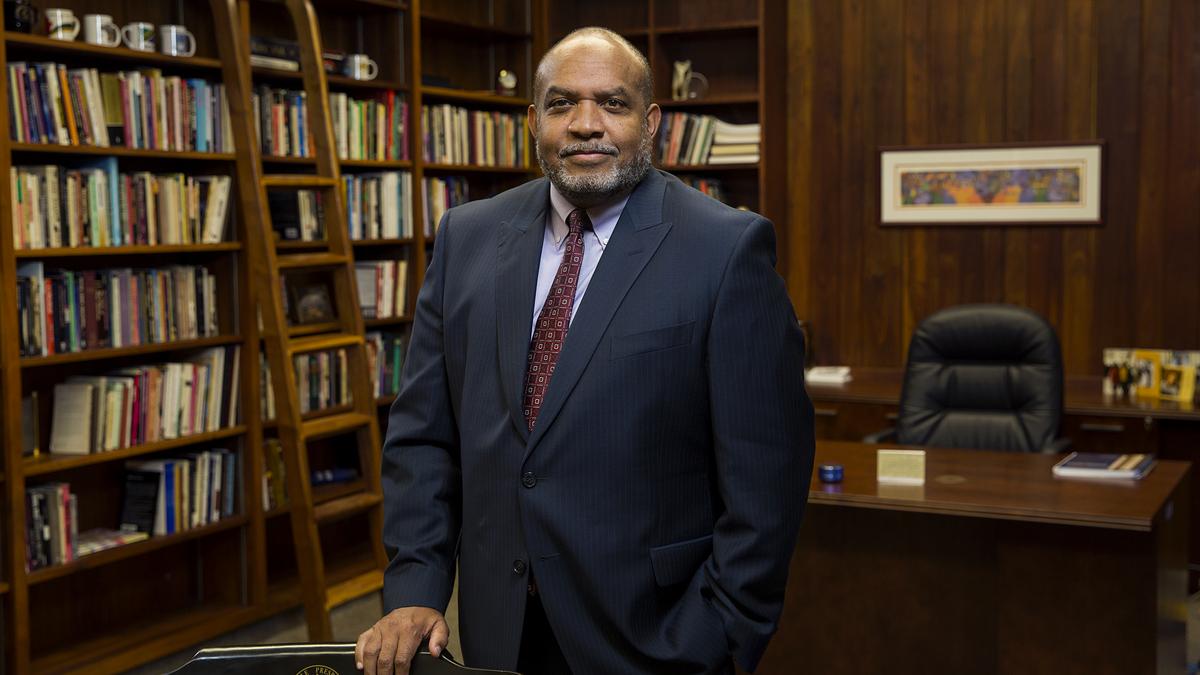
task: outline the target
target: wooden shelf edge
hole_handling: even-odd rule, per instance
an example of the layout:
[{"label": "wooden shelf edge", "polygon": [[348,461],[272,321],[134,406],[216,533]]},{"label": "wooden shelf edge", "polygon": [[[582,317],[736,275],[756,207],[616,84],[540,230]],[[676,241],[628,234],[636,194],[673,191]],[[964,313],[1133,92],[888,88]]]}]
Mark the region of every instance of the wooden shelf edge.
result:
[{"label": "wooden shelf edge", "polygon": [[653,32],[657,35],[678,37],[708,35],[735,32],[750,32],[758,29],[761,25],[759,19],[745,19],[714,22],[695,26],[676,25],[666,26],[655,26]]},{"label": "wooden shelf edge", "polygon": [[463,164],[450,164],[426,163],[422,167],[427,171],[462,173],[484,173],[507,174],[528,174],[535,170],[531,167],[514,167],[490,166]]},{"label": "wooden shelf edge", "polygon": [[364,323],[367,328],[382,327],[412,323],[413,320],[411,316],[403,315],[404,316],[389,317],[368,319],[364,319]]},{"label": "wooden shelf edge", "polygon": [[423,98],[430,98],[445,101],[470,102],[498,106],[526,108],[531,104],[531,100],[526,98],[505,96],[487,92],[462,90],[447,87],[433,86],[421,86],[421,93]]},{"label": "wooden shelf edge", "polygon": [[32,368],[81,362],[94,361],[177,351],[216,346],[239,344],[242,340],[241,336],[225,335],[213,337],[157,343],[115,348],[91,349],[74,352],[33,357],[22,357],[19,364],[23,368]]},{"label": "wooden shelf edge", "polygon": [[232,153],[137,149],[117,146],[102,147],[97,146],[24,143],[13,142],[9,145],[13,152],[48,154],[101,155],[110,155],[119,157],[178,160],[233,161],[236,156]]},{"label": "wooden shelf edge", "polygon": [[27,580],[30,585],[38,584],[142,555],[154,551],[241,527],[249,521],[247,515],[238,515],[207,525],[164,536],[153,536],[145,540],[108,549],[79,558],[71,562],[41,569],[28,573]]},{"label": "wooden shelf edge", "polygon": [[664,170],[673,173],[688,172],[686,173],[703,172],[734,171],[750,171],[759,169],[759,163],[744,163],[740,164],[714,164],[692,165],[665,165],[658,167]]},{"label": "wooden shelf edge", "polygon": [[748,93],[746,94],[735,94],[677,101],[668,99],[659,99],[655,102],[663,109],[711,107],[752,104],[758,105],[760,101],[757,94]]},{"label": "wooden shelf edge", "polygon": [[30,258],[59,258],[137,255],[151,255],[224,252],[242,250],[241,242],[221,242],[212,244],[138,245],[103,247],[70,247],[15,250],[15,257],[19,259]]},{"label": "wooden shelf edge", "polygon": [[350,240],[352,247],[375,247],[402,246],[411,245],[416,243],[416,239],[412,237],[406,237],[402,238],[364,239]]},{"label": "wooden shelf edge", "polygon": [[115,450],[76,456],[46,453],[23,461],[23,472],[25,476],[34,476],[63,471],[85,466],[122,460],[173,449],[195,445],[211,441],[237,437],[245,433],[248,428],[244,425],[237,425],[229,428],[143,444]]},{"label": "wooden shelf edge", "polygon": [[344,167],[365,168],[380,168],[411,169],[414,163],[410,160],[384,160],[340,159],[339,164]]},{"label": "wooden shelf edge", "polygon": [[187,57],[171,56],[152,51],[148,52],[134,50],[123,47],[104,47],[83,42],[81,37],[78,41],[62,41],[43,36],[16,32],[4,31],[4,40],[7,45],[29,47],[44,51],[95,57],[105,57],[116,60],[139,62],[146,64],[173,66],[195,69],[219,71],[222,65],[220,59],[203,57]]}]

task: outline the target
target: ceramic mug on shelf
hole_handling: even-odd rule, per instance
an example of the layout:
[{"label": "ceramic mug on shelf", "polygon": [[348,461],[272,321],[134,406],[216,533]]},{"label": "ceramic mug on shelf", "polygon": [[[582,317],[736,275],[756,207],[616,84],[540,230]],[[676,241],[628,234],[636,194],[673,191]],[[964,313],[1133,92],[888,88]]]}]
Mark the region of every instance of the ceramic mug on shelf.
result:
[{"label": "ceramic mug on shelf", "polygon": [[86,43],[107,47],[115,47],[121,44],[121,30],[115,23],[111,15],[97,14],[88,14],[84,16],[83,27],[84,37]]},{"label": "ceramic mug on shelf", "polygon": [[182,57],[190,57],[194,55],[196,50],[196,41],[194,35],[183,25],[169,25],[159,25],[160,52],[166,55]]},{"label": "ceramic mug on shelf", "polygon": [[343,71],[345,75],[357,80],[372,80],[376,78],[378,74],[378,64],[365,54],[348,54],[345,58],[343,65]]},{"label": "ceramic mug on shelf", "polygon": [[125,46],[131,49],[139,51],[155,51],[155,46],[154,37],[155,29],[153,24],[146,22],[132,22],[122,27],[121,33]]},{"label": "ceramic mug on shelf", "polygon": [[15,32],[30,33],[37,24],[40,16],[38,9],[26,0],[4,0],[5,30]]},{"label": "ceramic mug on shelf", "polygon": [[47,27],[47,34],[51,39],[67,41],[73,41],[77,36],[80,30],[80,25],[72,10],[59,8],[49,8],[45,12]]}]

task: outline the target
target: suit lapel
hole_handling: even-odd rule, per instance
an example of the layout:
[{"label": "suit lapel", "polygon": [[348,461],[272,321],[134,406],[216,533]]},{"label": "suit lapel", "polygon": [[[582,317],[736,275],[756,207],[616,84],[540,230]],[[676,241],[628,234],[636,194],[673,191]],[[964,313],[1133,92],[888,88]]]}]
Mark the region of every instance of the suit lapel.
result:
[{"label": "suit lapel", "polygon": [[[570,327],[534,428],[528,440],[526,458],[545,434],[583,373],[622,300],[671,227],[670,223],[662,223],[662,204],[666,181],[656,170],[651,170],[630,196],[590,282]],[[530,309],[527,314],[526,334],[532,317]]]},{"label": "suit lapel", "polygon": [[543,179],[543,185],[536,195],[508,221],[502,223],[498,249],[496,288],[497,330],[498,357],[502,384],[511,419],[523,439],[528,440],[529,433],[522,408],[522,393],[533,318],[532,314],[549,198],[549,183]]}]

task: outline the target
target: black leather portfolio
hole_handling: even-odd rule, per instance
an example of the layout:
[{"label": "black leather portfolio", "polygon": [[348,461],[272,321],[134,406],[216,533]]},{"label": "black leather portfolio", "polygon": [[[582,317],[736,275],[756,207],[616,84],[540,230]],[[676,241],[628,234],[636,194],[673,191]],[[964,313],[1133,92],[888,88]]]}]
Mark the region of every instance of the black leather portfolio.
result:
[{"label": "black leather portfolio", "polygon": [[[185,665],[169,675],[357,675],[353,643],[341,644],[319,644],[275,645],[211,648],[201,650]],[[410,671],[411,675],[519,675],[510,671],[469,668],[458,663],[444,653],[439,658],[423,651],[416,654]]]}]

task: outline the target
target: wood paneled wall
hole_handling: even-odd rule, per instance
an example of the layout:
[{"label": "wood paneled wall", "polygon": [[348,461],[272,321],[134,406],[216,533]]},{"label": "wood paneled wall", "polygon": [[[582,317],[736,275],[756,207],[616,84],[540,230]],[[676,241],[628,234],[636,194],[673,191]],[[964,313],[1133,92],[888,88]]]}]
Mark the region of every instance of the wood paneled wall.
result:
[{"label": "wood paneled wall", "polygon": [[[790,0],[788,18],[789,211],[784,240],[785,272],[799,316],[811,322],[815,358],[822,364],[903,366],[910,334],[922,318],[943,307],[970,302],[1007,302],[1028,306],[1046,317],[1059,332],[1068,374],[1098,374],[1101,349],[1109,345],[1200,349],[1200,1],[1185,0]],[[1106,140],[1103,226],[879,227],[878,147],[892,145],[1078,140]]]}]

